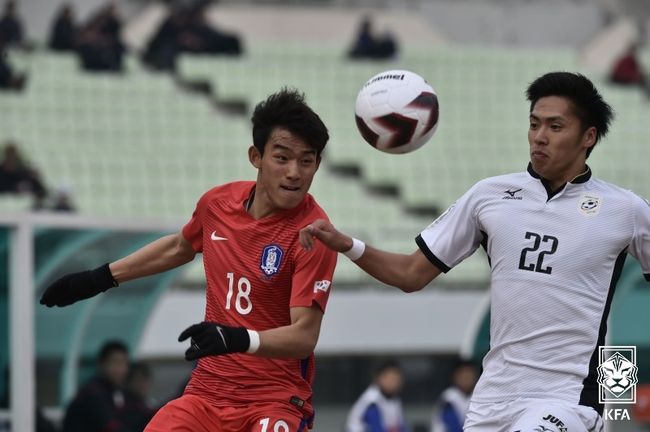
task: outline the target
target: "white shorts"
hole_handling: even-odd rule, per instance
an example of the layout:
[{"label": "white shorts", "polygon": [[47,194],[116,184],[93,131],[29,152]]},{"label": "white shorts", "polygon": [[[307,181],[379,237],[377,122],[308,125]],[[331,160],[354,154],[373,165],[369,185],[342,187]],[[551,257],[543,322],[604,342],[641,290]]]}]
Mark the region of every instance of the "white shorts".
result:
[{"label": "white shorts", "polygon": [[604,424],[601,416],[591,407],[571,404],[566,402],[534,399],[521,399],[512,401],[499,403],[483,403],[471,402],[469,408],[464,427],[464,432],[604,432]]}]

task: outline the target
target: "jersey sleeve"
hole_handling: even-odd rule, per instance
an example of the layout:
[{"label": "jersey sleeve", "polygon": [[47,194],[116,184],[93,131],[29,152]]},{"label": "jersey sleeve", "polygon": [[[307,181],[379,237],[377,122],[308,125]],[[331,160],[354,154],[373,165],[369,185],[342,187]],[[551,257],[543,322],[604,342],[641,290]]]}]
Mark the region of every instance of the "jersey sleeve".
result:
[{"label": "jersey sleeve", "polygon": [[635,225],[634,234],[630,246],[628,250],[631,255],[635,257],[640,264],[646,280],[650,282],[650,201],[639,197],[635,197]]},{"label": "jersey sleeve", "polygon": [[478,187],[475,185],[453,204],[423,231],[416,239],[417,245],[429,260],[440,270],[445,273],[473,253],[478,247],[483,237],[480,230],[476,214],[477,192]]},{"label": "jersey sleeve", "polygon": [[292,279],[292,290],[290,302],[290,307],[311,307],[314,302],[318,304],[321,310],[325,311],[330,291],[333,275],[335,269],[337,258],[337,253],[329,249],[319,242],[315,242],[314,246],[311,251],[305,251],[300,245],[296,257],[295,269]]},{"label": "jersey sleeve", "polygon": [[193,250],[198,253],[202,253],[203,245],[203,224],[206,202],[206,193],[199,200],[193,213],[192,216],[182,229],[182,235],[192,246]]}]

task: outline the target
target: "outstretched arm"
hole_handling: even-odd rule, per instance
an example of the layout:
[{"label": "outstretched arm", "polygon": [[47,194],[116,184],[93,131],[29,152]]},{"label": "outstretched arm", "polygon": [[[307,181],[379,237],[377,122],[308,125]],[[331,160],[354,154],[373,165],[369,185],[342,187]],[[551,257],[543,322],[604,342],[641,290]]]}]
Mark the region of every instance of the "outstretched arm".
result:
[{"label": "outstretched arm", "polygon": [[[430,262],[426,256],[418,249],[410,255],[386,252],[366,245],[360,257],[352,260],[367,273],[383,283],[397,287],[405,292],[412,292],[420,290],[441,273],[440,269]],[[315,221],[300,231],[300,241],[303,247],[308,250],[312,248],[314,239],[319,240],[329,248],[341,253],[346,253],[353,248],[353,239],[349,236],[338,231],[330,222],[320,219]]]},{"label": "outstretched arm", "polygon": [[189,242],[184,238],[181,232],[160,238],[152,242],[133,253],[110,264],[109,267],[113,278],[119,283],[138,278],[163,272],[187,263],[193,260],[196,253]]},{"label": "outstretched arm", "polygon": [[129,280],[162,272],[179,266],[192,260],[196,253],[181,232],[163,237],[145,246],[128,256],[110,264],[105,264],[95,269],[65,275],[51,284],[42,295],[40,303],[49,307],[56,306],[66,306],[81,300],[89,298]]}]

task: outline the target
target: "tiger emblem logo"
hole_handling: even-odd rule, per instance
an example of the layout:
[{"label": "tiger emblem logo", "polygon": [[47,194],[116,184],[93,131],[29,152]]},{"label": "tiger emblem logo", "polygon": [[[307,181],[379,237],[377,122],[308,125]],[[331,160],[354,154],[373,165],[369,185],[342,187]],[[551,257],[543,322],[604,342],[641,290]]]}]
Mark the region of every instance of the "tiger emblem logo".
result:
[{"label": "tiger emblem logo", "polygon": [[598,375],[598,383],[610,392],[614,397],[618,398],[638,383],[638,376],[637,378],[638,367],[621,354],[617,352],[608,359],[600,364],[597,369]]}]

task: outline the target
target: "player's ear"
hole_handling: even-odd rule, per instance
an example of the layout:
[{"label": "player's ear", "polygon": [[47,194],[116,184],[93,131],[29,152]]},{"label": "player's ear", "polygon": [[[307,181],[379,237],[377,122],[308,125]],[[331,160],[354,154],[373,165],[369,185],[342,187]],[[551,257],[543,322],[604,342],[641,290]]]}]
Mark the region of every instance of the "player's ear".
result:
[{"label": "player's ear", "polygon": [[320,165],[321,161],[321,156],[319,156],[321,155],[317,156],[316,161],[316,171],[317,171]]},{"label": "player's ear", "polygon": [[250,146],[248,150],[248,154],[250,163],[256,168],[259,169],[261,168],[261,164],[262,156],[259,151],[255,146]]},{"label": "player's ear", "polygon": [[596,141],[596,128],[592,126],[588,128],[585,132],[583,136],[583,145],[587,148],[592,147],[595,145]]}]

